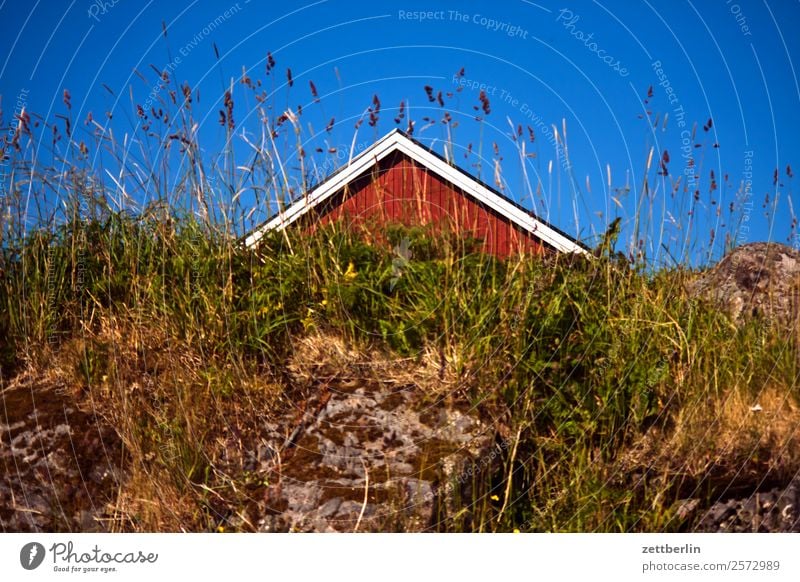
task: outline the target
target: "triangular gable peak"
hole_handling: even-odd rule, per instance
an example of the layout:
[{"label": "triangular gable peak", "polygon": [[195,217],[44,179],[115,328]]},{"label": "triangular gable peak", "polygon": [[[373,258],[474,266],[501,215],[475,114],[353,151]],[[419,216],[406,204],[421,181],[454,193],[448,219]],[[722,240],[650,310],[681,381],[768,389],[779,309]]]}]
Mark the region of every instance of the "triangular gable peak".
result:
[{"label": "triangular gable peak", "polygon": [[[348,197],[341,194],[359,180],[369,175],[376,166],[396,165],[397,160],[410,160],[438,185],[445,184],[451,186],[449,197],[442,193],[438,202],[429,199],[427,202],[448,213],[454,213],[452,208],[446,208],[460,197],[470,209],[479,208],[482,218],[471,212],[472,220],[481,220],[484,231],[488,226],[496,240],[503,237],[529,239],[540,242],[542,247],[562,252],[587,253],[587,247],[540,219],[532,213],[458,168],[451,165],[439,155],[398,130],[394,130],[356,157],[347,165],[314,188],[305,196],[274,216],[245,238],[246,246],[254,246],[267,231],[284,229],[307,215],[319,214],[322,208],[327,215],[344,205]],[[437,190],[424,185],[425,190]],[[385,199],[378,195],[381,202]]]}]

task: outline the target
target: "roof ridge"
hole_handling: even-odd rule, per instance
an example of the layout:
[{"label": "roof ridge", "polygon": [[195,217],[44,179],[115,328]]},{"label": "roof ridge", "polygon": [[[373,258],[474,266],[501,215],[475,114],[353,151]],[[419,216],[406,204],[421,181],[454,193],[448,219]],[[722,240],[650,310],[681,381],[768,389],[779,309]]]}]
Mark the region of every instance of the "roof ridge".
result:
[{"label": "roof ridge", "polygon": [[435,172],[438,176],[480,203],[498,213],[550,246],[564,252],[576,252],[585,253],[590,249],[581,242],[545,221],[533,212],[469,173],[399,128],[395,127],[309,191],[254,229],[245,238],[245,245],[250,246],[256,243],[267,230],[286,228],[309,210],[330,197],[351,181],[359,177],[374,164],[379,162],[396,150]]}]

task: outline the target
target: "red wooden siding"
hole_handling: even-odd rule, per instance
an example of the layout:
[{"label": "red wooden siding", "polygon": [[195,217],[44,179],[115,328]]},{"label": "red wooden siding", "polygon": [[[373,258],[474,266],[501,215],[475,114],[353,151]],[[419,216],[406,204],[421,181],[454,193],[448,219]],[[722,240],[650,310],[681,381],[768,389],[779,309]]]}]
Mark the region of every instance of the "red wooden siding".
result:
[{"label": "red wooden siding", "polygon": [[500,257],[519,252],[544,252],[546,247],[536,238],[486,206],[470,198],[451,184],[443,180],[403,154],[396,152],[382,161],[369,172],[349,183],[343,190],[313,209],[308,219],[321,224],[342,219],[354,227],[363,227],[367,233],[373,224],[400,223],[408,226],[431,224],[438,228],[448,228],[457,233],[467,233],[483,241],[483,250]]}]

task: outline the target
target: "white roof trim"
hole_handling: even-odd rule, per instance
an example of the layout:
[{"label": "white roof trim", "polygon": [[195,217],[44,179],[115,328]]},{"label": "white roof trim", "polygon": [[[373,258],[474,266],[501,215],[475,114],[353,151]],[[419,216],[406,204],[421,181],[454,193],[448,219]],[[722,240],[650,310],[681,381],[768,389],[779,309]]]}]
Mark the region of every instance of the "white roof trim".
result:
[{"label": "white roof trim", "polygon": [[318,204],[331,197],[349,182],[394,151],[400,151],[436,173],[441,178],[451,183],[470,196],[496,211],[524,230],[526,230],[561,252],[574,252],[586,254],[587,250],[568,237],[560,233],[490,190],[475,180],[470,178],[399,131],[393,130],[355,158],[342,170],[312,190],[305,198],[294,203],[245,238],[245,243],[248,247],[254,245],[269,230],[281,230],[301,217]]}]

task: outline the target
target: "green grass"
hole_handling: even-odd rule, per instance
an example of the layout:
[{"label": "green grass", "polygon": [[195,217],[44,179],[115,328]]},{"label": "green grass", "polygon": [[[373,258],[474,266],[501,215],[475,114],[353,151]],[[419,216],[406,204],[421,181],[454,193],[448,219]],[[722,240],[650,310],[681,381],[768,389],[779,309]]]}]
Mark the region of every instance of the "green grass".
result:
[{"label": "green grass", "polygon": [[[76,338],[85,343],[75,359],[77,379],[89,387],[119,380],[127,348],[138,355],[140,369],[176,368],[146,338],[161,337],[174,351],[203,360],[199,370],[173,373],[183,377],[137,404],[119,393],[107,395],[110,418],[116,418],[131,456],[138,456],[161,488],[164,473],[191,507],[207,503],[208,488],[219,487],[210,435],[218,431],[220,418],[202,413],[247,396],[239,387],[254,375],[283,376],[294,340],[314,334],[332,334],[361,347],[413,358],[428,349],[442,353],[460,380],[457,397],[507,424],[508,440],[501,469],[473,493],[484,510],[444,522],[443,529],[562,531],[676,530],[684,526],[671,509],[690,483],[703,483],[703,458],[714,451],[733,459],[732,470],[748,462],[747,449],[764,438],[793,439],[793,434],[748,425],[750,433],[717,413],[712,417],[721,425],[710,435],[699,415],[736,397],[750,401],[771,385],[796,400],[796,350],[779,332],[755,323],[736,329],[724,315],[685,292],[692,273],[683,269],[652,272],[634,269],[616,257],[585,258],[521,256],[500,260],[463,248],[448,237],[393,226],[388,239],[410,241],[411,257],[398,274],[392,244],[371,246],[333,226],[311,236],[270,234],[256,250],[249,250],[189,219],[163,221],[110,213],[97,221],[75,221],[67,228],[38,231],[3,248],[2,335],[8,338],[4,367],[60,351]],[[628,458],[653,433],[661,435],[665,449],[646,452],[635,463]],[[498,504],[485,501],[491,493],[502,499],[509,498],[500,516]],[[138,407],[135,421],[124,417],[132,404]],[[735,450],[726,450],[732,433],[740,440]],[[774,470],[794,471],[795,458]],[[206,528],[198,508],[194,527]],[[157,528],[153,519],[136,527]],[[703,438],[703,451],[692,445]],[[712,485],[703,494],[713,497]]]}]

